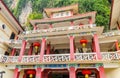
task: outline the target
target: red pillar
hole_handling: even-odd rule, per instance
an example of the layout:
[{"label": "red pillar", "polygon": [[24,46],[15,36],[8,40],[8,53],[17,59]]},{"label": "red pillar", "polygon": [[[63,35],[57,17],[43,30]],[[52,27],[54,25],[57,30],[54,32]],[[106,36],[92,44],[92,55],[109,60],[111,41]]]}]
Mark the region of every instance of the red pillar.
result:
[{"label": "red pillar", "polygon": [[37,26],[35,25],[33,30],[37,30]]},{"label": "red pillar", "polygon": [[40,54],[40,61],[43,61],[44,54],[45,50],[46,40],[44,37],[42,40],[42,42]]},{"label": "red pillar", "polygon": [[50,18],[53,18],[53,13],[51,13]]},{"label": "red pillar", "polygon": [[99,72],[100,78],[107,78],[105,76],[104,67],[102,66],[99,67]]},{"label": "red pillar", "polygon": [[93,24],[92,18],[89,18],[89,24]]},{"label": "red pillar", "polygon": [[[100,51],[99,43],[98,39],[97,34],[94,34],[94,46],[98,59],[99,60],[103,59],[102,58]],[[102,66],[99,67],[99,72],[100,78],[105,78],[105,76],[104,67]]]},{"label": "red pillar", "polygon": [[19,75],[20,73],[18,68],[15,68],[14,73],[14,77],[12,78],[19,78]]},{"label": "red pillar", "polygon": [[119,49],[119,44],[117,40],[115,43],[116,50],[118,51]]},{"label": "red pillar", "polygon": [[99,43],[97,34],[94,34],[94,38],[93,36],[94,40],[93,38],[94,44],[94,48],[96,52],[97,56],[97,57],[100,61],[102,58],[100,51]]},{"label": "red pillar", "polygon": [[78,25],[81,27],[84,25],[81,23]]},{"label": "red pillar", "polygon": [[37,68],[36,71],[36,78],[42,78],[42,68]]},{"label": "red pillar", "polygon": [[75,57],[74,54],[74,49],[75,51],[74,46],[74,37],[72,36],[70,36],[70,60],[72,60],[73,61]]},{"label": "red pillar", "polygon": [[49,44],[48,43],[47,48],[46,54],[50,54],[51,45]]},{"label": "red pillar", "polygon": [[11,54],[11,56],[14,56],[15,54],[16,49],[14,48],[13,47]]},{"label": "red pillar", "polygon": [[28,52],[28,55],[32,55],[33,47],[32,43]]},{"label": "red pillar", "polygon": [[71,16],[73,16],[74,15],[72,10],[71,12]]},{"label": "red pillar", "polygon": [[50,24],[49,28],[53,28],[52,24]]},{"label": "red pillar", "polygon": [[71,26],[74,26],[74,21],[71,21]]},{"label": "red pillar", "polygon": [[22,55],[23,57],[26,46],[27,43],[24,39],[22,42],[22,46],[20,52],[18,60],[20,62],[22,59]]},{"label": "red pillar", "polygon": [[91,16],[89,19],[90,28],[91,26],[92,28],[93,21]]},{"label": "red pillar", "polygon": [[76,78],[76,74],[75,67],[70,67],[69,70],[69,77],[72,78]]}]

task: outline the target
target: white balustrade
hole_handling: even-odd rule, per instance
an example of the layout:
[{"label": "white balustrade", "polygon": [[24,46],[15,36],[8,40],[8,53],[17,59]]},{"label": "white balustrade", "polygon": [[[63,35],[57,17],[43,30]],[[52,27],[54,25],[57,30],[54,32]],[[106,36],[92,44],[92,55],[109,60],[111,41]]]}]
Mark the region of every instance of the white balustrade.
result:
[{"label": "white balustrade", "polygon": [[116,36],[120,35],[120,30],[111,30],[113,31],[106,32],[101,35],[104,36],[100,38],[107,37]]},{"label": "white balustrade", "polygon": [[100,53],[102,54],[102,60],[118,60],[120,57],[120,55],[118,55],[118,52],[104,52]]},{"label": "white balustrade", "polygon": [[14,43],[18,44],[22,43],[22,40],[14,40],[12,39],[7,42],[9,43]]},{"label": "white balustrade", "polygon": [[22,32],[24,33],[20,35],[24,35],[37,33],[42,33],[55,32],[64,31],[73,30],[80,29],[91,28],[96,27],[96,24],[86,24],[88,25],[78,26],[80,25],[74,26],[69,26],[63,27],[59,27],[48,29],[46,29],[34,30]]},{"label": "white balustrade", "polygon": [[29,63],[35,62],[39,62],[39,55],[27,55],[29,56],[24,56],[22,57],[22,61],[20,62],[24,63],[28,63],[31,62]]},{"label": "white balustrade", "polygon": [[86,60],[97,60],[97,56],[96,53],[76,53],[75,56],[75,60],[77,61],[81,60],[79,61]]},{"label": "white balustrade", "polygon": [[1,61],[0,62],[3,63],[13,63],[18,62],[18,56],[2,56],[0,57]]},{"label": "white balustrade", "polygon": [[22,42],[22,40],[17,40],[11,39],[9,40],[0,40],[0,42],[5,43],[10,43],[21,44]]},{"label": "white balustrade", "polygon": [[52,54],[50,55],[44,55],[43,63],[44,62],[63,62],[70,61],[70,54]]},{"label": "white balustrade", "polygon": [[[48,63],[59,62],[66,62],[70,61],[70,54],[51,54],[49,55],[44,55],[43,59],[43,63],[47,63],[50,62]],[[75,60],[73,61],[88,61],[86,60],[90,61],[99,60],[97,58],[97,54],[92,52],[90,53],[75,53]],[[120,51],[118,52],[101,52],[102,58],[101,62],[102,61],[104,61],[111,60],[109,61],[116,60],[120,60]],[[39,55],[31,55],[27,56],[23,56],[21,62],[22,63],[39,63],[40,62],[39,59]],[[18,63],[18,57],[20,56],[7,56],[1,55],[0,58],[0,63],[12,63],[10,64],[14,63]]]}]

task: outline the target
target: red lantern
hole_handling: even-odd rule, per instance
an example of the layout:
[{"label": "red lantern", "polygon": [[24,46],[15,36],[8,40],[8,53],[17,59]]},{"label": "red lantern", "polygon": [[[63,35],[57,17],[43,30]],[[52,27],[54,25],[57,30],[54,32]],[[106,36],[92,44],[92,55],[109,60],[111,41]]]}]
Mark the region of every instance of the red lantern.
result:
[{"label": "red lantern", "polygon": [[89,76],[91,73],[91,71],[89,70],[82,70],[82,74],[85,75],[85,78],[89,78]]},{"label": "red lantern", "polygon": [[30,74],[35,74],[37,73],[33,70],[29,70],[25,73]]},{"label": "red lantern", "polygon": [[38,42],[34,42],[33,45],[35,48],[37,53],[38,48],[40,45],[40,43]]},{"label": "red lantern", "polygon": [[36,71],[34,70],[27,70],[25,73],[29,75],[30,78],[33,78],[33,75],[37,74],[36,73]]},{"label": "red lantern", "polygon": [[89,42],[85,39],[81,39],[80,42],[82,46],[82,47],[86,47],[86,44]]}]

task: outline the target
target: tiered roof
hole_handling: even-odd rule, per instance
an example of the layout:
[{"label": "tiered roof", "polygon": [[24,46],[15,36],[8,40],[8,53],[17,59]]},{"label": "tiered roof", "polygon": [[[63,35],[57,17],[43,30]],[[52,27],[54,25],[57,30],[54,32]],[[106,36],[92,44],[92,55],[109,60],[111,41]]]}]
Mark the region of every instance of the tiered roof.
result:
[{"label": "tiered roof", "polygon": [[54,13],[63,11],[72,10],[73,12],[73,14],[78,14],[78,4],[74,4],[76,5],[64,6],[66,7],[53,8],[45,8],[44,11],[47,15],[49,18],[51,14]]}]

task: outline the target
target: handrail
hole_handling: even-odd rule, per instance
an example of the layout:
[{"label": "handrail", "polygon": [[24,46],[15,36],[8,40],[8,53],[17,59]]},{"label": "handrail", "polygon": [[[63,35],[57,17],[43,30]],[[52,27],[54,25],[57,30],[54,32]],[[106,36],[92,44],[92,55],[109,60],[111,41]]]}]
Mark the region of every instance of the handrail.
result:
[{"label": "handrail", "polygon": [[[43,57],[43,61],[40,61],[39,55],[33,55],[23,56],[21,61],[19,62],[18,60],[19,56],[9,56],[1,55],[0,58],[0,63],[12,63],[10,64],[15,63],[21,63],[25,64],[30,63],[47,63],[62,62],[71,62],[70,58],[70,54],[51,54],[49,55],[44,55]],[[117,52],[101,52],[102,58],[103,59],[99,60],[97,57],[97,55],[94,51],[94,54],[93,52],[89,53],[75,53],[74,56],[75,54],[75,59],[73,61],[113,61],[120,60],[120,51],[115,51]]]},{"label": "handrail", "polygon": [[62,31],[71,30],[78,29],[87,28],[91,28],[96,27],[96,24],[86,24],[88,25],[78,26],[80,25],[73,26],[59,27],[47,29],[43,29],[37,30],[26,31],[19,35],[27,35],[33,33],[33,34],[36,33],[45,33],[59,31],[57,32]]}]

